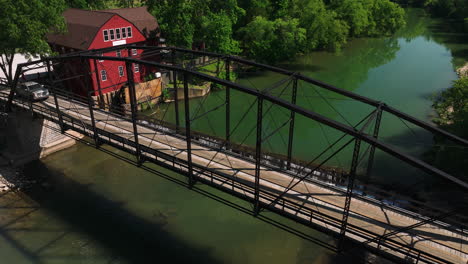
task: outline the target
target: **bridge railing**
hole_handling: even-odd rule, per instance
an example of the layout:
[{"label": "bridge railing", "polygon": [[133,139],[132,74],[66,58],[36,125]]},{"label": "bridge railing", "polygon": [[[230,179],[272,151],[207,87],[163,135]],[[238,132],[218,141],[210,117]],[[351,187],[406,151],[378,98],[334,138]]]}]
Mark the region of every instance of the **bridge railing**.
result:
[{"label": "bridge railing", "polygon": [[[381,120],[388,113],[462,144],[466,141],[461,139],[393,110],[385,105],[316,81],[304,76],[273,67],[254,63],[236,57],[194,52],[184,57],[163,63],[133,58],[102,57],[87,54],[49,59],[48,66],[51,89],[56,106],[54,111],[39,104],[19,103],[33,112],[41,112],[58,122],[62,129],[72,128],[93,138],[98,146],[103,142],[135,154],[138,164],[150,159],[162,166],[169,166],[188,176],[190,185],[196,181],[231,182],[231,187],[239,186],[245,192],[244,197],[255,204],[254,214],[259,214],[264,208],[285,214],[298,213],[310,219],[309,223],[319,228],[320,223],[329,225],[343,238],[347,232],[367,240],[378,238],[378,234],[348,222],[351,200],[358,199],[407,215],[411,218],[426,221],[428,215],[432,217],[431,224],[440,226],[450,222],[453,226],[443,226],[457,233],[464,225],[465,213],[443,218],[443,222],[437,222],[446,212],[419,198],[407,197],[409,192],[396,188],[382,191],[382,184],[377,181],[369,181],[369,164],[373,164],[375,156],[387,155],[405,162],[421,171],[435,175],[455,186],[460,186],[462,194],[467,185],[462,181],[377,139]],[[175,91],[182,90],[185,95],[181,98],[177,97],[171,107],[175,106],[175,118],[167,119],[161,116],[149,117],[139,113],[132,71],[134,63],[172,72]],[[365,114],[360,123],[352,119],[348,125],[300,106],[297,101],[300,81],[321,87],[359,101],[375,108]],[[90,83],[98,72],[86,64],[98,60],[122,61],[127,66],[128,87],[121,86],[130,95],[130,109],[112,108],[110,103],[98,103],[93,100]],[[244,180],[192,162],[191,157],[197,150],[194,146],[203,146],[216,153],[228,154],[255,165],[255,168],[245,169],[240,166],[232,168],[255,178],[255,183],[248,183]],[[270,89],[255,89],[230,80],[232,71],[237,67],[234,62],[265,69],[289,76],[271,89],[287,89],[291,94],[272,94]],[[306,208],[297,201],[297,197],[313,197],[310,203],[320,207],[323,200],[296,186],[301,182],[310,182],[333,191],[339,197],[344,197],[336,207],[342,218],[325,217],[323,211]],[[325,130],[324,134],[335,133],[339,140],[328,147],[310,145],[304,155],[308,157],[308,161],[295,154],[293,140],[299,133],[293,121],[305,123],[304,127],[313,127]],[[195,101],[188,99],[189,85],[199,80],[209,81],[223,89],[222,104],[211,109],[205,109],[198,114]],[[140,139],[152,139],[144,132],[143,128],[156,130],[163,134],[173,136],[185,141],[186,145],[182,150],[188,153],[186,161],[140,143]],[[251,121],[242,124],[252,126],[253,134],[244,142],[231,133],[235,129],[234,124],[242,122],[243,118],[235,118],[232,114],[235,104],[230,96],[240,93],[252,107],[247,111],[246,118]],[[282,173],[292,178],[289,184],[279,184],[265,176],[265,171]],[[209,74],[209,66],[200,72],[193,70],[216,62],[218,67],[224,68],[224,79],[218,74],[214,76]],[[199,126],[199,121],[210,117],[221,121],[213,131],[206,130]],[[116,126],[124,121],[133,126],[124,127],[126,132],[112,133],[101,128],[103,124]],[[280,132],[288,134],[288,139],[279,152],[274,145],[268,146]],[[85,95],[81,95],[66,89],[66,83],[76,77]],[[60,66],[68,61],[85,62],[85,68],[65,71]],[[398,250],[399,244],[391,238],[381,237],[385,242],[379,246],[394,247]],[[431,259],[431,255],[414,249],[413,259]],[[345,165],[338,167],[333,160],[341,154]],[[283,188],[283,192],[266,187],[263,183],[268,185],[275,184]],[[149,59],[166,49],[157,48],[153,54],[146,54]],[[58,110],[58,101],[68,103],[63,110]],[[185,50],[168,48],[176,56]],[[271,107],[275,111],[271,120],[266,120]],[[119,79],[111,82],[117,85],[124,83]],[[394,225],[387,223],[385,228],[394,229]],[[453,197],[449,201],[461,202]],[[204,58],[196,58],[197,53]],[[53,61],[54,71],[50,69]],[[297,196],[291,196],[295,191]]]}]

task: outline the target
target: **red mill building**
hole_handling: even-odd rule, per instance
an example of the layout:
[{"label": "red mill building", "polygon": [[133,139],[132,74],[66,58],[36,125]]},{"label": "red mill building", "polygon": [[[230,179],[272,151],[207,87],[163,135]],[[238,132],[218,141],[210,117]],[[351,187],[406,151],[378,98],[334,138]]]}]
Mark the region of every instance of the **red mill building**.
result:
[{"label": "red mill building", "polygon": [[[155,18],[147,11],[146,7],[93,11],[76,9],[68,9],[63,14],[69,30],[64,34],[49,34],[47,38],[52,50],[60,54],[105,48],[128,44],[157,46],[159,38],[159,27]],[[87,79],[74,80],[68,81],[66,85],[74,92],[85,97],[89,88],[82,83],[90,83],[93,90],[92,96],[97,96],[103,102],[110,104],[115,92],[125,85],[127,78],[127,74],[124,62],[100,60],[88,60],[84,66],[82,62],[67,65],[67,69],[60,69],[62,75],[74,76],[85,70],[94,73],[85,75]],[[150,97],[158,97],[161,92],[161,83],[158,79],[146,82],[145,80],[154,79],[156,69],[133,64],[134,81],[141,84],[137,86],[137,94],[140,93],[140,98],[145,97],[145,101]],[[133,49],[124,49],[101,54],[104,56],[131,57],[141,57],[143,50]]]}]

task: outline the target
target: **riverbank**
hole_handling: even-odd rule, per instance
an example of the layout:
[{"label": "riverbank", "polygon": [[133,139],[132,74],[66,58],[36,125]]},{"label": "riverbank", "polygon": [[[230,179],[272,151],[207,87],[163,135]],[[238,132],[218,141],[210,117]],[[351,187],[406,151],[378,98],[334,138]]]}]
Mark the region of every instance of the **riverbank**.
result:
[{"label": "riverbank", "polygon": [[468,77],[468,61],[464,66],[457,69],[457,74],[458,74],[460,78],[467,77]]},{"label": "riverbank", "polygon": [[0,193],[16,190],[23,190],[32,187],[37,184],[43,182],[44,178],[37,178],[33,179],[25,175],[20,169],[6,164],[6,160],[0,158]]}]

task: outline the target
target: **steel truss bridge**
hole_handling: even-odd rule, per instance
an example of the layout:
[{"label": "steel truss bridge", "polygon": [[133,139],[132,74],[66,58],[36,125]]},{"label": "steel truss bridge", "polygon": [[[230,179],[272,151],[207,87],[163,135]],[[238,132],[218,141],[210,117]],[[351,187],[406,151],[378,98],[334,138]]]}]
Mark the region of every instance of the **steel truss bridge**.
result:
[{"label": "steel truss bridge", "polygon": [[[11,87],[15,87],[25,73],[34,69],[45,68],[49,73],[46,77],[37,75],[37,80],[49,85],[52,96],[47,101],[33,102],[15,97],[15,89],[2,89],[0,98],[9,109],[25,109],[35,115],[55,122],[63,133],[68,130],[74,130],[91,138],[96,147],[106,144],[132,154],[139,166],[151,162],[186,176],[190,188],[204,183],[252,203],[252,215],[260,217],[267,212],[273,212],[330,235],[333,239],[321,245],[335,251],[350,255],[358,245],[396,262],[423,263],[468,263],[467,203],[467,183],[461,178],[450,174],[378,138],[383,129],[381,123],[385,115],[401,120],[409,128],[418,128],[445,140],[462,149],[468,148],[468,141],[408,115],[385,104],[321,82],[298,73],[232,56],[170,47],[157,47],[125,45],[105,49],[74,53],[58,57],[50,57],[19,65]],[[385,154],[449,187],[453,199],[442,206],[427,199],[423,201],[407,195],[418,188],[403,193],[372,182],[376,152]],[[158,115],[146,115],[137,110],[142,101],[136,92],[133,71],[135,63],[169,73],[171,81],[164,86],[171,88],[173,102],[156,104]],[[95,65],[107,60],[123,62],[128,80],[109,80],[111,85],[125,85],[119,91],[122,96],[126,91],[130,98],[130,106],[125,109],[113,103],[93,100],[89,77],[99,78],[99,73],[89,67],[88,61]],[[317,112],[300,103],[306,96],[300,96],[300,89],[314,89],[324,102],[330,99],[323,95],[328,93],[365,106],[367,111],[359,122],[348,121],[345,115],[330,105],[339,115],[338,119]],[[329,129],[341,135],[322,149],[318,147],[304,158],[294,154],[298,132],[298,122]],[[239,78],[241,73],[273,72],[275,77],[275,82],[262,89],[234,80],[235,73]],[[217,96],[222,104],[208,110],[203,107],[207,97],[195,100],[189,99],[191,86],[209,83],[214,91],[208,96]],[[105,56],[101,54],[124,49],[144,49],[142,54],[130,57]],[[215,111],[217,115],[215,128],[211,133],[196,126],[197,119],[210,119]],[[77,79],[88,92],[88,96],[81,96],[71,92],[66,83]],[[279,134],[286,135],[284,151],[275,151],[269,140]],[[250,133],[243,142],[234,136],[239,126],[250,129]],[[338,155],[347,156],[348,162],[340,166],[331,163]],[[232,108],[239,98],[245,98],[246,111]],[[279,113],[268,119],[273,108]],[[168,111],[174,114],[171,118],[165,118]],[[70,65],[82,65],[81,71]],[[194,112],[192,103],[200,106]],[[100,87],[99,92],[109,87]],[[235,111],[243,112],[234,116]]]}]

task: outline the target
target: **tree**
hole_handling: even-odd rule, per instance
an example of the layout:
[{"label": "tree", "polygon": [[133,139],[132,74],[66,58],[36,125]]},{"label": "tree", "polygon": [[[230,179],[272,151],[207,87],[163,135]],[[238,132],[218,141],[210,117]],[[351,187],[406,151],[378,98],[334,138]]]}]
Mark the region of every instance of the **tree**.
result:
[{"label": "tree", "polygon": [[191,47],[194,42],[194,34],[197,26],[195,23],[195,14],[200,14],[204,13],[205,5],[200,1],[196,0],[192,1],[182,0],[148,0],[147,3],[149,11],[156,17],[157,17],[160,28],[167,40],[170,44],[182,47]]},{"label": "tree", "polygon": [[389,0],[145,0],[148,6],[154,16],[158,18],[161,30],[170,44],[178,46],[191,47],[194,42],[205,42],[209,50],[218,52],[235,53],[240,51],[239,46],[243,48],[244,54],[253,58],[274,63],[282,59],[289,58],[299,53],[318,49],[339,50],[347,41],[348,37],[375,36],[392,34],[404,24],[405,13],[403,9]]},{"label": "tree", "polygon": [[101,9],[105,9],[109,7],[109,1],[107,0],[65,0],[67,6],[73,8],[86,9],[97,10]]},{"label": "tree", "polygon": [[[343,44],[346,43],[349,30],[349,28],[345,21],[341,20],[334,11],[327,10],[326,6],[322,0],[299,0],[297,7],[301,27],[306,28],[307,43],[306,47],[308,51],[318,49],[339,50]],[[307,12],[302,12],[299,10],[307,10]]]},{"label": "tree", "polygon": [[217,14],[212,13],[204,18],[202,25],[203,34],[203,38],[209,50],[215,52],[229,54],[236,54],[240,52],[239,42],[232,38],[232,23],[231,19],[228,15],[223,12]]},{"label": "tree", "polygon": [[370,10],[364,6],[363,1],[349,0],[342,0],[342,1],[335,3],[333,7],[335,8],[339,18],[344,21],[347,21],[349,26],[350,31],[350,35],[358,37],[366,34],[370,24]]},{"label": "tree", "polygon": [[245,27],[241,29],[241,33],[243,36],[243,41],[245,44],[246,51],[249,56],[261,61],[270,62],[275,62],[287,59],[296,55],[298,51],[303,50],[306,39],[306,30],[300,27],[298,19],[293,19],[287,20],[277,19],[273,21],[268,20],[260,16],[258,16]]},{"label": "tree", "polygon": [[65,8],[65,4],[63,0],[37,0],[33,1],[27,0],[2,0],[0,12],[0,22],[2,26],[2,30],[0,30],[0,54],[1,52],[0,68],[6,77],[8,83],[11,85],[13,81],[13,74],[12,69],[15,53],[26,54],[34,54],[43,55],[49,53],[50,49],[46,41],[45,35],[49,32],[53,31],[58,32],[65,30],[65,23],[62,14]]},{"label": "tree", "polygon": [[398,5],[387,0],[373,0],[372,15],[373,27],[369,31],[369,35],[376,35],[374,36],[383,35],[389,35],[393,34],[400,28],[405,25],[405,11],[400,7]]},{"label": "tree", "polygon": [[133,8],[138,6],[140,1],[132,0],[116,0],[116,4],[120,7],[125,8]]},{"label": "tree", "polygon": [[453,86],[440,94],[440,96],[434,105],[435,109],[439,116],[439,118],[435,120],[439,125],[449,125],[453,131],[453,129],[457,130],[457,134],[463,134],[468,137],[468,77],[464,77],[454,82]]},{"label": "tree", "polygon": [[[468,77],[464,77],[454,82],[452,87],[442,92],[434,104],[438,117],[433,121],[440,127],[463,138],[468,138]],[[435,140],[436,143],[432,150],[426,154],[426,159],[437,167],[442,169],[456,176],[465,177],[461,180],[468,180],[466,173],[466,165],[468,162],[468,152],[465,148],[451,147],[453,143],[443,138],[436,137]]]},{"label": "tree", "polygon": [[214,51],[227,51],[234,52],[239,51],[238,44],[232,37],[233,33],[233,25],[246,13],[243,9],[239,7],[236,0],[157,0],[147,0],[146,3],[151,13],[157,18],[162,31],[170,44],[190,48],[194,42],[208,42],[208,48]]}]

